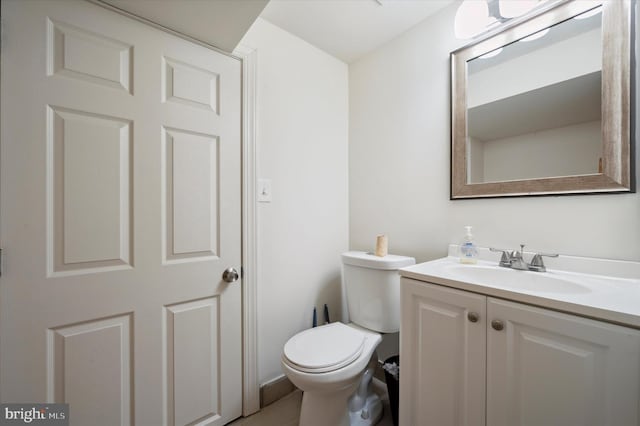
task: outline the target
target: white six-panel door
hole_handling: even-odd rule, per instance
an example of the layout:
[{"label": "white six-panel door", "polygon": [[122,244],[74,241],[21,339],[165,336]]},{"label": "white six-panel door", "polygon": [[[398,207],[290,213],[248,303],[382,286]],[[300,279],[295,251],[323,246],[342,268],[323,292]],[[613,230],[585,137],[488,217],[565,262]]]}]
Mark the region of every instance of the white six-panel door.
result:
[{"label": "white six-panel door", "polygon": [[2,49],[1,234],[5,265],[0,282],[0,397],[3,402],[69,402],[72,425],[150,425],[223,424],[241,414],[241,283],[225,283],[220,276],[228,266],[240,270],[240,175],[240,61],[84,1],[43,0],[2,1],[3,32]]}]

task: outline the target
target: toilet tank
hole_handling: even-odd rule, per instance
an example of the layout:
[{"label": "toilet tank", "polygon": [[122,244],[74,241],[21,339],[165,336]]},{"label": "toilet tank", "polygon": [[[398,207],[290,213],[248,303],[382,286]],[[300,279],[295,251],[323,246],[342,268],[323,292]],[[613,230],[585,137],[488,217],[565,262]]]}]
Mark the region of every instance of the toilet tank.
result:
[{"label": "toilet tank", "polygon": [[400,277],[397,269],[415,264],[415,259],[411,257],[392,255],[381,257],[376,256],[371,253],[353,251],[342,254],[343,270],[343,283],[345,290],[350,321],[364,328],[383,333],[399,332],[400,320]]}]

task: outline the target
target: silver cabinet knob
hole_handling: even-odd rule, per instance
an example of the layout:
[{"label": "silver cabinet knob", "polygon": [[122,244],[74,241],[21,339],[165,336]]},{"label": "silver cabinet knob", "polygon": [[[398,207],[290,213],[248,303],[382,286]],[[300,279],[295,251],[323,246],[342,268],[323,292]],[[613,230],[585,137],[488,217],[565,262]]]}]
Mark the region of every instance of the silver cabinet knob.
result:
[{"label": "silver cabinet knob", "polygon": [[235,268],[231,267],[229,267],[223,272],[222,277],[222,278],[225,282],[230,283],[237,281],[239,277],[239,275]]},{"label": "silver cabinet knob", "polygon": [[491,323],[492,328],[498,331],[500,331],[504,329],[504,325],[503,321],[499,320],[492,320]]},{"label": "silver cabinet knob", "polygon": [[469,312],[467,316],[468,320],[473,323],[476,323],[479,319],[479,314],[475,312]]}]

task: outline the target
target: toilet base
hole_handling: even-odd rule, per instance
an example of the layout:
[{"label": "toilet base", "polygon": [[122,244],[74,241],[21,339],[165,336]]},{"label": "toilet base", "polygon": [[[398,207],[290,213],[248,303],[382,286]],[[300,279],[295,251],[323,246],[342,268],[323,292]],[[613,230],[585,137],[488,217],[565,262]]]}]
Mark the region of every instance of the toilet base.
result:
[{"label": "toilet base", "polygon": [[376,424],[381,419],[383,412],[382,403],[378,395],[373,393],[368,396],[364,405],[360,410],[354,411],[350,411],[349,415],[350,417],[350,426],[371,426]]},{"label": "toilet base", "polygon": [[329,425],[336,426],[349,426],[350,422],[347,405],[348,398],[354,391],[357,383],[345,388],[334,391],[330,393],[304,391],[302,399],[299,426],[325,426]]}]

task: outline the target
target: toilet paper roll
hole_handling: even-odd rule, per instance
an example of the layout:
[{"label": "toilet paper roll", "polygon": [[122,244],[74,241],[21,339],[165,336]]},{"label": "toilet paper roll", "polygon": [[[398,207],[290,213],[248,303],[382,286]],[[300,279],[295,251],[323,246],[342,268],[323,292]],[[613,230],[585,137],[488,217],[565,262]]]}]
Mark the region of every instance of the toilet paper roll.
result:
[{"label": "toilet paper roll", "polygon": [[375,255],[381,257],[385,257],[388,253],[388,239],[386,235],[378,235],[377,237],[376,244]]}]

